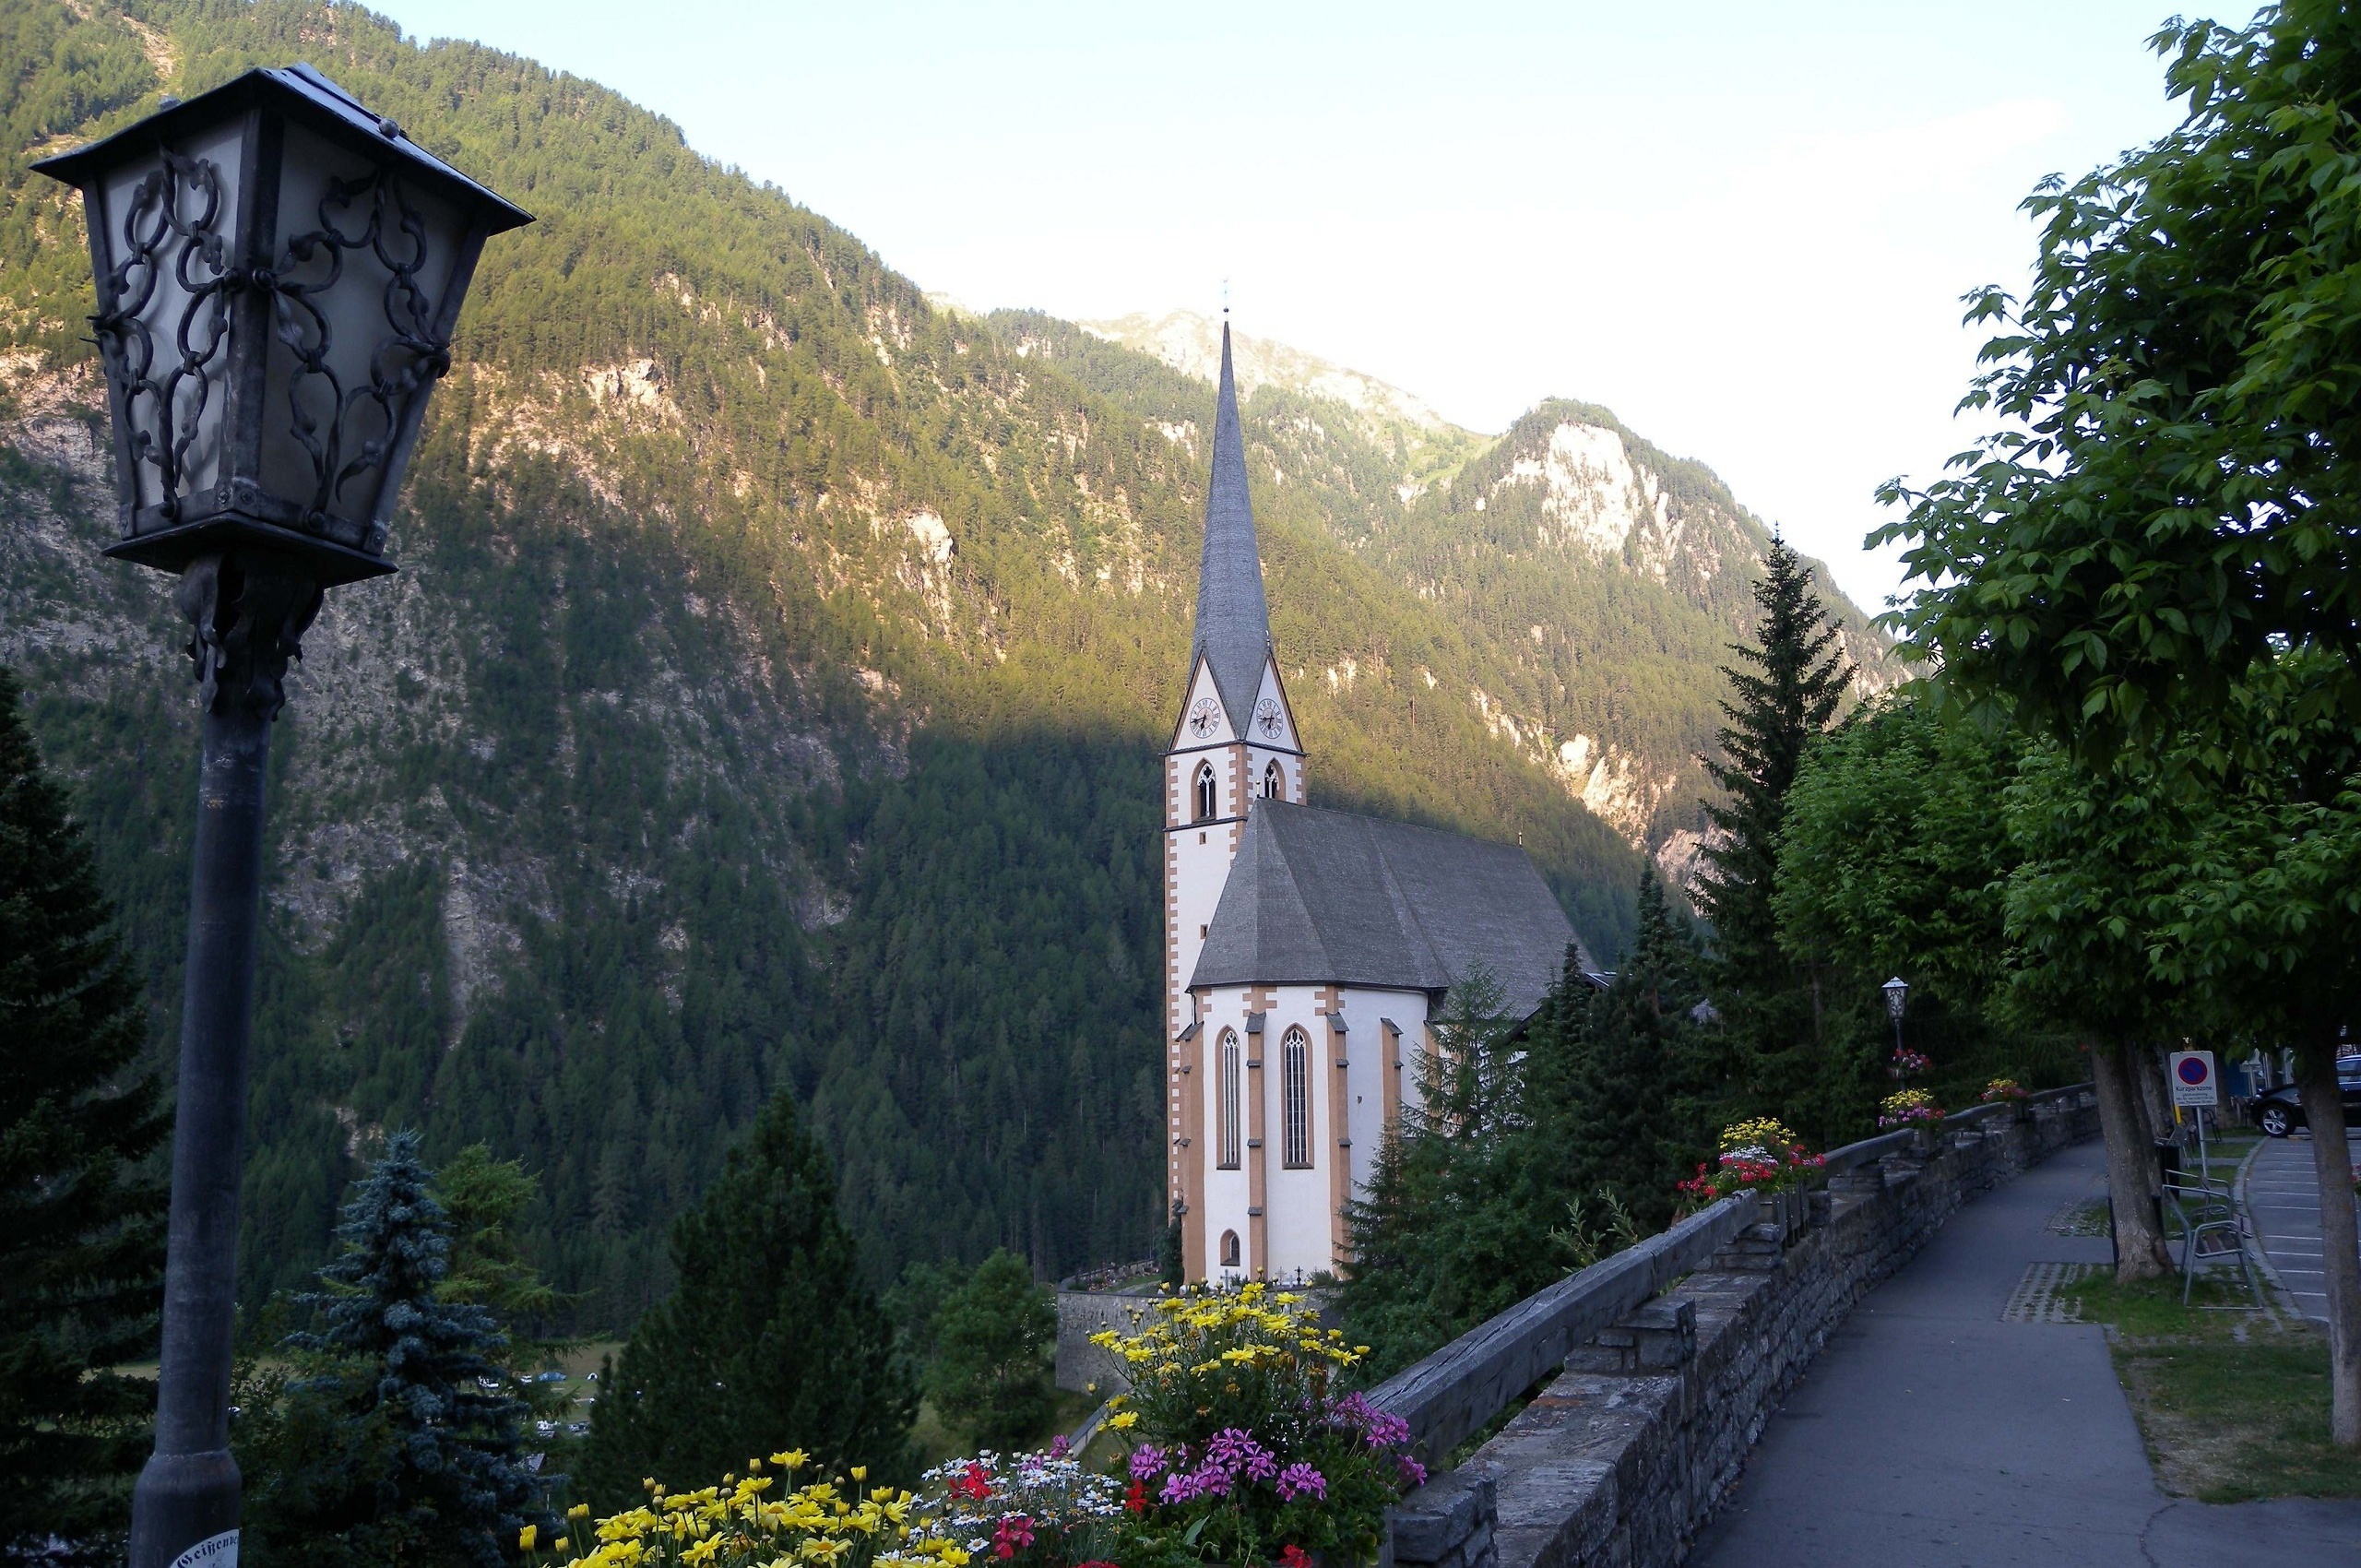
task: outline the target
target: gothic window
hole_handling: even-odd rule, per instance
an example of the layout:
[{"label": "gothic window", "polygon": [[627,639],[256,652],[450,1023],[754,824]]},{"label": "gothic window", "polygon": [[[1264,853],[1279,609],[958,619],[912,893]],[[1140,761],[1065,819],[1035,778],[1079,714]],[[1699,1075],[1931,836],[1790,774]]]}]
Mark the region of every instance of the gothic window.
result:
[{"label": "gothic window", "polygon": [[1285,799],[1285,784],[1283,769],[1277,761],[1273,760],[1266,766],[1264,777],[1262,794],[1267,799]]},{"label": "gothic window", "polygon": [[1240,1162],[1241,1049],[1236,1033],[1225,1029],[1217,1051],[1218,1162],[1221,1169],[1239,1169]]},{"label": "gothic window", "polygon": [[1215,773],[1210,763],[1201,763],[1195,780],[1195,820],[1203,822],[1212,819],[1216,814],[1216,789]]},{"label": "gothic window", "polygon": [[1228,1268],[1241,1267],[1240,1238],[1234,1230],[1225,1230],[1220,1241],[1220,1265]]},{"label": "gothic window", "polygon": [[1290,1028],[1283,1041],[1283,1166],[1299,1169],[1311,1166],[1310,1111],[1310,1062],[1308,1039],[1301,1028]]}]

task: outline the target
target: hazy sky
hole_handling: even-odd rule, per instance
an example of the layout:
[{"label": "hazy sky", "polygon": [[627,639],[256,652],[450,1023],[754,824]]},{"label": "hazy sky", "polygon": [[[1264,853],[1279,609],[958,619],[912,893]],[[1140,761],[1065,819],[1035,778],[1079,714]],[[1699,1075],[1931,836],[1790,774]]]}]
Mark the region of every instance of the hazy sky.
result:
[{"label": "hazy sky", "polygon": [[2078,173],[2171,125],[2159,61],[2145,47],[2170,0],[1878,0],[1872,4],[761,4],[703,0],[373,0],[418,37],[469,37],[605,83],[680,123],[696,149],[768,181],[858,235],[921,284],[978,306],[1034,305],[1071,318],[1217,305],[1227,278],[1238,326],[1402,385],[1463,424],[1491,433],[1551,394],[1603,403],[1656,445],[1705,461],[1871,607],[1893,588],[1899,567],[1861,551],[1880,480],[1932,477],[1964,438],[1950,415],[1974,363],[1957,298],[1975,284],[2022,278],[2034,238],[2016,205],[2045,172]]}]

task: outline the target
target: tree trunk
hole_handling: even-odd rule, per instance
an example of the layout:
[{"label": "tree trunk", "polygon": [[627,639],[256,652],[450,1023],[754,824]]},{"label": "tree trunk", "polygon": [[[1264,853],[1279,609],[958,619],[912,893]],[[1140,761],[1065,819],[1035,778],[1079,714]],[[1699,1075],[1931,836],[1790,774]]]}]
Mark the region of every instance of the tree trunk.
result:
[{"label": "tree trunk", "polygon": [[2361,1243],[2357,1243],[2354,1182],[2337,1073],[2334,1043],[2331,1042],[2299,1054],[2297,1079],[2311,1139],[2321,1208],[2321,1228],[2331,1358],[2331,1436],[2336,1444],[2361,1448]]},{"label": "tree trunk", "polygon": [[2150,1131],[2151,1144],[2176,1140],[2177,1126],[2160,1051],[2150,1046],[2126,1047]]},{"label": "tree trunk", "polygon": [[2154,1192],[2156,1178],[2153,1146],[2139,1102],[2133,1046],[2094,1048],[2091,1058],[2105,1144],[2109,1195],[2114,1212],[2118,1256],[2117,1280],[2122,1283],[2164,1277],[2171,1272],[2171,1260],[2159,1222]]}]

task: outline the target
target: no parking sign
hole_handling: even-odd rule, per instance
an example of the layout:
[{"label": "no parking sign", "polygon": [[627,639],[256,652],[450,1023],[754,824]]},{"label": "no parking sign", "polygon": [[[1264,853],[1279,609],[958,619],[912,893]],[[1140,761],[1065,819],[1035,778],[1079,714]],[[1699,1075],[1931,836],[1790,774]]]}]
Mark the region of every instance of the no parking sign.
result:
[{"label": "no parking sign", "polygon": [[2213,1052],[2201,1050],[2173,1052],[2169,1062],[2173,1103],[2177,1108],[2218,1109],[2220,1097]]}]

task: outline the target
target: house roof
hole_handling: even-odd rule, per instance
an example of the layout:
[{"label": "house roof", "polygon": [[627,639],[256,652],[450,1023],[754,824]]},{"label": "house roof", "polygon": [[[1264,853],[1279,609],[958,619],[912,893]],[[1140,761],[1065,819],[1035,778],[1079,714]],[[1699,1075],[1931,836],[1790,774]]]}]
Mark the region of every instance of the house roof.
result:
[{"label": "house roof", "polygon": [[1250,497],[1237,401],[1228,326],[1225,321],[1192,660],[1204,656],[1235,731],[1242,735],[1256,699],[1271,643],[1267,607]]},{"label": "house roof", "polygon": [[1559,977],[1571,943],[1584,969],[1593,967],[1554,896],[1522,849],[1430,828],[1258,798],[1253,803],[1192,979],[1193,988],[1244,984],[1342,984],[1396,990],[1448,991],[1479,964],[1490,970],[1518,1016],[1531,1013]]}]

